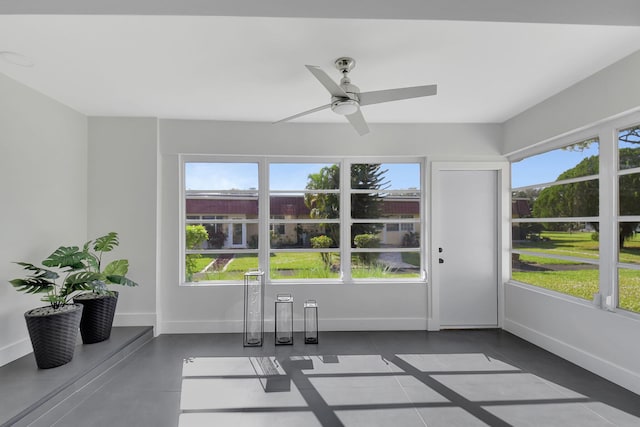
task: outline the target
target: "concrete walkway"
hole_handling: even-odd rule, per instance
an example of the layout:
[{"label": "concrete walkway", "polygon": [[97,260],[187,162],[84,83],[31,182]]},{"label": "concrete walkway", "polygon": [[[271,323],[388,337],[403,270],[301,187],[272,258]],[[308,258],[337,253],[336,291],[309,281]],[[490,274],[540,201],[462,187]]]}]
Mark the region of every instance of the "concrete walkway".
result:
[{"label": "concrete walkway", "polygon": [[409,264],[402,261],[402,257],[401,253],[395,252],[388,252],[386,253],[381,253],[378,259],[378,261],[384,264],[388,267],[394,269],[413,269],[417,268],[415,265]]}]

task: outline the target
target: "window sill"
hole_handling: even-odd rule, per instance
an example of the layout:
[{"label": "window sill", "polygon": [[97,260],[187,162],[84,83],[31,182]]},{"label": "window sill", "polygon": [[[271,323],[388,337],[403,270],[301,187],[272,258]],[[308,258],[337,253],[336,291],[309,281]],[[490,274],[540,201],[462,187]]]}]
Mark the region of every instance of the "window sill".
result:
[{"label": "window sill", "polygon": [[599,310],[605,311],[611,314],[620,316],[637,321],[640,321],[640,313],[637,313],[619,308],[600,307],[596,305],[591,301],[558,292],[526,283],[513,280],[508,280],[506,284],[529,290],[568,302]]},{"label": "window sill", "polygon": [[[420,285],[428,285],[427,281],[418,279],[413,281],[408,280],[400,281],[380,280],[373,279],[369,280],[365,279],[359,279],[355,281],[346,282],[341,280],[325,280],[321,279],[315,280],[309,280],[307,279],[303,281],[294,279],[288,280],[275,280],[266,282],[266,286],[302,286],[309,285],[318,286],[329,285],[352,286],[390,285],[395,286]],[[201,282],[183,282],[178,286],[186,288],[195,288],[214,287],[243,286],[243,282],[211,282],[203,281]]]}]

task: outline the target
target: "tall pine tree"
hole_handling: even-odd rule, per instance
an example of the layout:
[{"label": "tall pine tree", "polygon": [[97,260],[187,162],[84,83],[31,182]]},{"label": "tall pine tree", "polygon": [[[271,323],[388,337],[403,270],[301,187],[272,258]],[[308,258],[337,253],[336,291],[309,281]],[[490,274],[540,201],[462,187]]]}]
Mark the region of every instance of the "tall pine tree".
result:
[{"label": "tall pine tree", "polygon": [[[356,223],[358,219],[370,219],[381,218],[383,211],[383,195],[378,192],[387,188],[389,184],[385,177],[386,169],[381,169],[381,164],[362,164],[351,164],[350,184],[352,189],[361,190],[377,190],[372,192],[354,193],[351,197],[351,216]],[[317,193],[306,193],[305,198],[305,204],[311,210],[310,217],[320,219],[332,219],[339,218],[339,194]],[[338,189],[340,172],[338,165],[324,166],[318,173],[309,174],[306,189]],[[356,235],[365,234],[376,234],[383,228],[381,223],[357,223],[352,225],[351,232],[351,242],[352,246]],[[338,245],[340,241],[338,224],[324,224],[326,234]]]}]

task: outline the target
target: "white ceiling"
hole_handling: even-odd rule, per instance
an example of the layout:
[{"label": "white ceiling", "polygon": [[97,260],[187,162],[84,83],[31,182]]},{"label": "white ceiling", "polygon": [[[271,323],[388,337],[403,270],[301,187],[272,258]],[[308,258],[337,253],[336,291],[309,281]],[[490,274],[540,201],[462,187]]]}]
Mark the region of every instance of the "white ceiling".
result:
[{"label": "white ceiling", "polygon": [[[339,77],[332,60],[340,56],[353,56],[358,63],[350,78],[363,91],[438,83],[438,96],[362,107],[368,122],[502,122],[614,62],[640,49],[640,26],[626,26],[515,22],[500,22],[406,19],[344,19],[320,17],[192,16],[148,15],[0,15],[0,51],[18,52],[33,61],[33,67],[18,66],[0,58],[0,72],[90,116],[127,116],[252,121],[274,121],[330,102],[328,93],[306,69],[303,64],[318,65],[338,81]],[[296,120],[300,121],[329,122],[345,120],[327,110]]]}]

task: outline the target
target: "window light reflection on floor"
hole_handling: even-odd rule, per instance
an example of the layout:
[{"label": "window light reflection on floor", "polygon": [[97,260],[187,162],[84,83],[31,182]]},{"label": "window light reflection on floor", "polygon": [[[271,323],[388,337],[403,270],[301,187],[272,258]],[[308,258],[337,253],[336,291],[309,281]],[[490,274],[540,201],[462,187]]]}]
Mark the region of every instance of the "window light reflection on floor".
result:
[{"label": "window light reflection on floor", "polygon": [[508,363],[480,353],[451,353],[453,354],[341,355],[233,357],[200,357],[185,359],[183,368],[179,427],[195,427],[216,425],[297,427],[303,426],[343,425],[348,427],[401,425],[406,426],[432,426],[512,424],[525,424],[535,418],[544,423],[582,426],[608,422],[614,425],[639,425],[640,419],[533,374],[522,371]]}]

